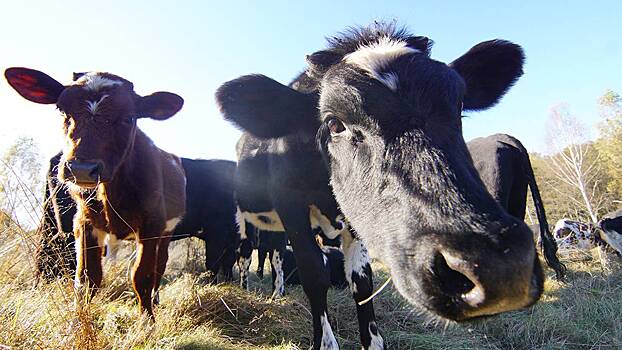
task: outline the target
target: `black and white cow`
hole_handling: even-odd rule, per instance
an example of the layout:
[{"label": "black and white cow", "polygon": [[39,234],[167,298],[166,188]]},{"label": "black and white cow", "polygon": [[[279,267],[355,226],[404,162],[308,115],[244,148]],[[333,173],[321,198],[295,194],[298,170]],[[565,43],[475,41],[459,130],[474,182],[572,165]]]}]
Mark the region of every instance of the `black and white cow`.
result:
[{"label": "black and white cow", "polygon": [[[339,215],[328,187],[329,181],[340,209],[365,244],[355,239],[344,251],[346,262],[352,255],[368,261],[366,247],[389,268],[397,290],[409,301],[438,316],[459,321],[525,307],[535,303],[541,295],[544,278],[531,232],[524,223],[508,214],[489,194],[474,168],[462,135],[461,110],[483,110],[495,104],[522,73],[523,53],[519,46],[500,39],[481,43],[449,65],[429,59],[431,41],[382,23],[366,28],[354,29],[329,40],[329,48],[308,56],[309,67],[287,87],[263,75],[244,76],[222,85],[216,94],[223,115],[246,132],[240,143],[240,170],[245,162],[249,170],[248,182],[263,190],[240,200],[240,216],[255,213],[254,221],[282,225],[289,235],[305,292],[310,300],[313,318],[315,348],[337,348],[327,317],[326,293],[329,283],[321,251],[312,238],[310,214],[313,205],[325,216],[332,218]],[[363,348],[381,348],[383,343],[373,320],[366,324],[359,319]],[[360,300],[372,294],[369,282],[362,291],[357,285],[355,299]],[[312,146],[316,133],[320,153]],[[355,271],[366,275],[358,262]],[[323,160],[329,169],[328,174],[321,165]]]},{"label": "black and white cow", "polygon": [[[330,239],[351,234],[332,195],[328,183],[328,175],[321,157],[316,148],[314,135],[292,135],[277,139],[263,139],[244,132],[237,145],[238,165],[236,176],[236,199],[238,207],[237,217],[241,235],[239,264],[242,287],[248,288],[248,271],[253,243],[252,231],[246,228],[248,223],[262,231],[286,232],[292,245],[303,289],[311,301],[314,327],[314,347],[335,348],[337,344],[328,320],[326,301],[326,293],[330,283],[330,273],[327,261],[316,241],[314,231],[319,228]],[[353,285],[355,301],[362,301],[370,296],[373,288],[369,256],[359,240],[349,240],[352,263],[350,271],[344,271]],[[360,336],[364,349],[384,349],[384,342],[377,328],[372,301],[357,307]],[[275,251],[271,261],[275,267],[274,295],[282,295],[284,291],[284,274],[278,266],[282,265],[281,252]],[[286,238],[284,234],[280,241],[283,249]]]},{"label": "black and white cow", "polygon": [[471,140],[467,144],[474,166],[488,191],[499,204],[511,215],[522,221],[525,220],[527,192],[528,186],[531,192],[539,224],[539,233],[544,257],[549,266],[555,270],[558,279],[563,279],[566,267],[557,259],[557,244],[549,229],[545,211],[527,151],[519,140],[509,135],[503,134],[496,134]]},{"label": "black and white cow", "polygon": [[[225,281],[232,280],[232,269],[236,259],[236,250],[239,239],[235,217],[236,208],[233,198],[233,177],[236,166],[234,162],[222,160],[194,160],[182,158],[182,164],[186,177],[186,213],[173,232],[171,241],[193,236],[205,240],[206,252],[206,267],[213,277],[211,282],[216,282],[218,271],[222,272]],[[40,246],[37,251],[36,262],[38,275],[48,280],[65,275],[71,276],[75,273],[76,261],[73,232],[73,223],[76,212],[76,203],[71,197],[65,185],[57,181],[58,167],[62,152],[50,159],[44,205],[44,214],[40,228]],[[106,253],[109,257],[115,255],[115,241],[110,241],[110,234],[106,241]]]},{"label": "black and white cow", "polygon": [[597,225],[602,231],[601,235],[601,239],[607,243],[618,255],[622,256],[622,208],[613,212],[607,214],[599,221]]},{"label": "black and white cow", "polygon": [[557,221],[553,229],[553,235],[557,242],[558,247],[562,250],[579,249],[591,249],[600,246],[604,246],[605,242],[601,240],[600,235],[596,230],[596,226],[590,223],[586,223],[566,218],[563,218]]},{"label": "black and white cow", "polygon": [[43,214],[38,230],[39,243],[37,248],[35,257],[36,273],[37,277],[49,281],[63,276],[72,278],[75,272],[76,266],[75,243],[73,232],[73,219],[77,211],[76,205],[70,194],[66,185],[58,181],[58,167],[60,162],[61,152],[50,159],[45,186]]}]

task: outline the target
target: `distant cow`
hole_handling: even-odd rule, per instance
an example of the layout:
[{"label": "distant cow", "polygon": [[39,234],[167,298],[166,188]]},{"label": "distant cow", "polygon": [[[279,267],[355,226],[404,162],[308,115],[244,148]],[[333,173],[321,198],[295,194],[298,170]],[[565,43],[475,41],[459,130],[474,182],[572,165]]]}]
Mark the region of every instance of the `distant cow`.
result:
[{"label": "distant cow", "polygon": [[234,191],[233,182],[236,166],[235,162],[223,160],[194,160],[182,158],[182,164],[187,178],[186,193],[186,214],[173,232],[172,240],[176,240],[191,236],[197,237],[205,241],[206,255],[206,267],[212,276],[212,282],[216,282],[218,273],[222,270],[224,281],[232,281],[232,268],[235,263],[239,238],[238,230],[235,218],[236,208],[234,200]]},{"label": "distant cow", "polygon": [[563,279],[566,267],[558,260],[556,242],[550,232],[545,212],[531,164],[528,153],[520,141],[510,135],[502,134],[496,134],[486,137],[473,139],[467,144],[473,163],[488,191],[499,204],[511,215],[522,221],[525,219],[526,210],[527,188],[531,190],[533,200],[538,220],[540,226],[539,231],[545,260],[555,271],[558,279]]},{"label": "distant cow", "polygon": [[[181,158],[186,178],[186,214],[172,233],[171,241],[196,236],[205,242],[206,250],[206,269],[211,272],[213,282],[217,281],[218,271],[222,272],[225,281],[232,280],[232,270],[236,257],[236,250],[239,240],[235,218],[235,205],[233,199],[233,176],[235,169],[235,162],[220,160],[194,160]],[[44,214],[41,226],[40,245],[36,258],[38,273],[48,280],[61,276],[75,273],[75,254],[73,232],[73,222],[77,207],[75,201],[71,198],[66,185],[58,182],[57,171],[62,152],[50,159],[44,206]]]},{"label": "distant cow", "polygon": [[557,221],[553,229],[553,235],[557,242],[559,248],[564,250],[571,249],[590,249],[598,246],[602,246],[606,243],[600,239],[600,234],[596,231],[596,227],[590,223],[586,223],[566,218],[564,218]]},{"label": "distant cow", "polygon": [[63,276],[71,276],[75,274],[76,265],[75,250],[75,240],[73,234],[73,219],[76,213],[77,209],[66,185],[58,181],[58,167],[61,157],[61,152],[50,159],[46,180],[44,199],[43,215],[38,231],[39,244],[37,248],[35,259],[37,271],[37,276],[47,281]]},{"label": "distant cow", "polygon": [[622,255],[622,209],[604,215],[602,219],[598,222],[597,226],[602,230],[602,240],[606,242],[610,247],[616,251],[618,255]]},{"label": "distant cow", "polygon": [[[257,162],[254,174],[268,174],[263,178],[248,176],[249,180],[268,191],[262,200],[249,201],[240,209],[250,214],[261,214],[273,225],[282,224],[291,241],[305,292],[310,301],[314,327],[314,347],[337,348],[327,317],[326,290],[328,286],[321,251],[313,241],[309,217],[312,204],[333,221],[336,216],[317,203],[318,198],[329,198],[331,191],[340,209],[370,252],[388,267],[397,290],[411,303],[419,305],[435,315],[457,321],[518,309],[536,303],[542,292],[544,278],[531,232],[525,224],[502,209],[487,191],[471,162],[462,134],[461,110],[484,110],[496,104],[522,73],[523,51],[518,45],[499,39],[480,43],[448,65],[430,58],[431,40],[382,23],[365,28],[354,28],[329,39],[328,48],[308,56],[309,67],[288,86],[262,75],[247,75],[226,83],[217,91],[217,100],[225,117],[244,130],[240,162]],[[382,344],[374,323],[368,328],[358,323],[361,334],[374,334],[374,344]],[[362,339],[363,348],[370,348],[368,339]],[[313,143],[315,138],[320,149],[319,155]],[[328,170],[322,171],[322,160]]]},{"label": "distant cow", "polygon": [[135,93],[132,82],[112,74],[94,72],[74,74],[73,82],[65,86],[42,72],[25,68],[9,68],[4,72],[9,84],[22,96],[32,102],[44,104],[55,104],[62,116],[65,146],[58,171],[59,180],[67,184],[72,197],[77,202],[77,213],[74,220],[74,232],[77,257],[75,284],[77,298],[84,297],[83,293],[93,295],[101,285],[103,242],[108,234],[117,239],[134,239],[137,243],[137,256],[132,273],[132,281],[141,309],[154,319],[153,300],[166,266],[170,234],[185,213],[185,178],[180,159],[159,149],[137,126],[137,118],[168,119],[182,109],[183,99],[173,93],[159,92],[143,97]]}]

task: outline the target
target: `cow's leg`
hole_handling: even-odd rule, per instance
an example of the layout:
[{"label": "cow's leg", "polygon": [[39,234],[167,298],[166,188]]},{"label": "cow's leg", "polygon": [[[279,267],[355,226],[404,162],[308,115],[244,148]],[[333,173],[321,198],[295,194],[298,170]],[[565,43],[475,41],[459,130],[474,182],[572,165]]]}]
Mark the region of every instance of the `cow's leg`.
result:
[{"label": "cow's leg", "polygon": [[86,288],[88,298],[92,297],[100,286],[103,277],[102,264],[103,244],[103,240],[98,240],[98,236],[90,223],[86,222],[80,225],[76,225],[76,229],[74,233],[76,239],[75,244],[76,250],[77,266],[74,284],[77,293],[77,297],[81,298],[85,297],[84,292]]},{"label": "cow's leg", "polygon": [[155,285],[157,272],[158,252],[158,239],[149,238],[145,239],[139,239],[137,243],[137,256],[132,273],[132,280],[133,286],[138,298],[141,311],[145,312],[153,319],[152,295]]},{"label": "cow's leg", "polygon": [[233,279],[233,267],[235,263],[236,259],[236,248],[237,244],[228,242],[224,252],[221,266],[221,270],[223,275],[223,282],[230,283]]},{"label": "cow's leg", "polygon": [[283,261],[285,253],[286,245],[286,235],[282,233],[277,233],[278,236],[272,237],[274,238],[272,241],[271,262],[273,281],[273,297],[280,297],[284,296],[285,292],[284,283],[284,278]]},{"label": "cow's leg", "polygon": [[338,345],[329,322],[327,310],[327,291],[330,285],[330,273],[323,255],[315,240],[310,224],[308,207],[304,205],[285,205],[281,208],[276,209],[283,223],[285,229],[292,244],[293,251],[299,271],[299,275],[303,289],[310,303],[313,323],[313,349],[339,349]]},{"label": "cow's leg", "polygon": [[155,281],[153,291],[153,305],[159,305],[159,289],[162,278],[165,272],[166,267],[168,258],[168,249],[171,239],[170,233],[165,232],[159,241],[157,249],[157,261]]},{"label": "cow's leg", "polygon": [[224,233],[223,229],[215,227],[209,231],[210,235],[206,241],[207,266],[206,266],[211,275],[210,278],[209,283],[212,284],[218,283],[218,274],[221,268],[226,248],[226,244],[224,237],[220,237],[217,235],[223,235]]},{"label": "cow's leg", "polygon": [[346,279],[349,283],[351,292],[356,303],[357,313],[361,343],[363,349],[384,349],[385,345],[376,323],[372,299],[360,306],[359,302],[364,301],[372,295],[373,289],[372,271],[370,265],[371,261],[367,250],[361,241],[350,232],[346,231],[342,236],[342,247],[344,255],[344,266]]},{"label": "cow's leg", "polygon": [[272,235],[276,233],[270,232],[259,232],[257,236],[258,236],[258,257],[257,276],[262,280],[264,276],[264,269],[265,261],[267,257],[268,253],[268,249],[266,243],[267,235]]}]

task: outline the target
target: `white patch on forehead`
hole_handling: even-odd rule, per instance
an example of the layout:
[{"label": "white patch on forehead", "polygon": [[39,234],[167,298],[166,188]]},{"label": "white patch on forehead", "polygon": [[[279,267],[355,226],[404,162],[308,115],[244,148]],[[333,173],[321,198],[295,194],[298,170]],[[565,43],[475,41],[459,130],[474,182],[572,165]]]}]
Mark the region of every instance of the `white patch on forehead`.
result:
[{"label": "white patch on forehead", "polygon": [[100,73],[94,72],[90,72],[83,75],[72,84],[74,85],[81,86],[85,89],[96,92],[103,88],[117,85],[121,85],[124,83],[121,81],[112,79],[101,76]]},{"label": "white patch on forehead", "polygon": [[109,97],[109,95],[105,94],[97,101],[86,101],[87,105],[87,108],[92,115],[95,115],[97,111],[97,109],[99,105],[105,98]]},{"label": "white patch on forehead", "polygon": [[398,80],[396,74],[391,72],[382,73],[382,70],[388,66],[393,61],[401,56],[421,52],[418,50],[407,46],[406,42],[393,39],[389,37],[382,37],[377,42],[367,45],[362,45],[355,51],[345,56],[343,60],[347,63],[355,65],[369,73],[374,78],[378,80],[395,92],[397,88]]}]

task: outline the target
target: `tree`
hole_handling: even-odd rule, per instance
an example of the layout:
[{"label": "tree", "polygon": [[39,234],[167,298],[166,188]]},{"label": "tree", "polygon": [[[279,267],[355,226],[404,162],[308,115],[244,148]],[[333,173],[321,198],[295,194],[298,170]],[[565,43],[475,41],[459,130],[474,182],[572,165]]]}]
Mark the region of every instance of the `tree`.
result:
[{"label": "tree", "polygon": [[567,105],[558,105],[551,108],[547,129],[547,144],[552,155],[548,157],[548,164],[557,180],[565,186],[561,188],[554,188],[559,194],[564,196],[570,203],[583,210],[590,221],[596,224],[600,213],[609,202],[605,189],[607,181],[605,173],[602,169],[600,155],[592,143],[588,141],[587,128],[580,123],[570,112]]},{"label": "tree", "polygon": [[598,127],[600,136],[595,145],[599,152],[603,162],[603,167],[609,179],[607,186],[608,191],[614,199],[622,200],[622,102],[622,97],[611,90],[607,90],[599,99],[599,108],[601,117],[601,121]]},{"label": "tree", "polygon": [[32,138],[26,137],[19,137],[4,153],[0,159],[0,209],[15,219],[21,224],[28,226],[32,226],[38,224],[39,213],[41,206],[41,202],[43,191],[43,182],[41,158],[38,146]]}]

